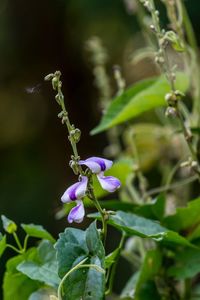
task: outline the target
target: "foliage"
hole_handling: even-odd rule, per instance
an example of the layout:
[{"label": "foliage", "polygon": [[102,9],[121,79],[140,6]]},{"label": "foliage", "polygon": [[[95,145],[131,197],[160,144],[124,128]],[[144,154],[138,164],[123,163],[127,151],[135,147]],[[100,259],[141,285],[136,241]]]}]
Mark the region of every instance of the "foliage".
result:
[{"label": "foliage", "polygon": [[[199,192],[200,170],[199,151],[200,73],[196,41],[183,1],[162,1],[166,10],[169,24],[165,29],[161,27],[162,22],[153,0],[139,0],[135,10],[140,21],[141,31],[146,44],[146,49],[141,50],[140,59],[149,53],[150,48],[161,74],[135,83],[128,88],[119,67],[114,67],[114,77],[117,88],[116,93],[111,95],[112,90],[106,68],[108,56],[99,38],[93,38],[87,42],[87,47],[91,54],[96,86],[99,92],[99,101],[103,114],[98,126],[91,131],[92,135],[105,131],[109,144],[104,153],[115,160],[114,165],[112,160],[94,156],[84,159],[80,157],[78,150],[81,132],[70,120],[65,104],[60,71],[46,75],[45,80],[50,81],[55,92],[55,99],[61,111],[58,115],[62,124],[66,126],[72,153],[69,165],[77,179],[75,183],[68,187],[61,198],[64,206],[59,213],[59,217],[68,214],[68,223],[82,223],[88,208],[96,211],[88,214],[90,225],[85,229],[66,227],[56,240],[42,225],[26,224],[19,225],[2,214],[2,229],[5,233],[0,233],[0,258],[9,247],[16,255],[8,259],[3,281],[4,300],[16,299],[25,300],[68,300],[90,300],[117,299],[113,291],[116,272],[122,275],[118,269],[118,263],[121,256],[129,263],[131,276],[127,279],[120,295],[120,299],[149,300],[191,300],[195,298],[199,288],[200,258],[200,203]],[[116,230],[121,237],[118,244],[107,253],[107,241]],[[23,230],[24,237],[22,242],[18,236],[18,229]],[[30,247],[29,238],[38,240],[34,247]],[[174,65],[176,59],[182,63]],[[146,20],[147,13],[151,26]],[[135,62],[140,61],[136,54]],[[109,193],[115,193],[112,198]]]}]

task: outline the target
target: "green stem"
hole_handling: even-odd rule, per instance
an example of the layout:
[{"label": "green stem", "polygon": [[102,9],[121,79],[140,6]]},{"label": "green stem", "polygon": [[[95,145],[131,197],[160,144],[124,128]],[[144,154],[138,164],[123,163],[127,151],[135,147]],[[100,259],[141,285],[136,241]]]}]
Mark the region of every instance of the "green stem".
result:
[{"label": "green stem", "polygon": [[17,245],[18,246],[20,251],[24,250],[23,249],[23,248],[16,233],[14,232],[13,231],[13,235]]},{"label": "green stem", "polygon": [[150,196],[156,194],[160,194],[158,193],[164,192],[168,190],[178,188],[178,187],[186,185],[199,179],[197,175],[193,175],[195,176],[191,176],[191,177],[180,181],[170,185],[156,188],[152,189],[147,192],[147,195]]},{"label": "green stem", "polygon": [[175,175],[177,171],[180,167],[181,163],[181,161],[178,161],[178,162],[172,169],[169,173],[168,177],[167,178],[166,183],[165,185],[167,189],[170,185],[173,179],[173,178]]},{"label": "green stem", "polygon": [[101,206],[95,196],[93,192],[93,197],[92,201],[93,200],[95,205],[97,209],[101,215],[102,225],[102,230],[101,235],[102,233],[102,239],[104,243],[104,245],[105,245],[107,233],[107,214],[105,210],[103,210]]},{"label": "green stem", "polygon": [[29,240],[29,235],[28,234],[25,236],[23,248],[24,252],[25,252],[27,248],[28,238]]},{"label": "green stem", "polygon": [[191,279],[185,279],[184,283],[185,287],[184,298],[184,300],[186,300],[190,299],[191,295]]},{"label": "green stem", "polygon": [[77,149],[76,142],[74,141],[72,135],[71,137],[72,126],[69,119],[67,111],[65,105],[64,100],[64,96],[62,92],[61,87],[58,86],[58,92],[60,103],[63,113],[65,117],[65,123],[67,127],[70,139],[70,141],[74,155],[74,156],[77,161],[79,157]]},{"label": "green stem", "polygon": [[97,265],[93,264],[84,264],[84,262],[89,258],[85,258],[68,272],[65,274],[60,283],[58,289],[58,300],[62,300],[62,287],[64,282],[71,273],[78,269],[83,268],[93,268],[97,271],[104,274],[105,272],[106,271]]},{"label": "green stem", "polygon": [[7,244],[6,247],[10,248],[16,252],[20,254],[22,254],[22,251],[13,246],[9,244]]},{"label": "green stem", "polygon": [[[196,153],[193,147],[191,136],[188,135],[188,128],[186,127],[181,113],[178,110],[178,118],[180,122],[181,127],[183,132],[184,137],[189,149],[192,156],[192,158],[196,163],[197,161],[198,167],[199,165],[198,158]],[[196,172],[199,178],[200,181],[200,173],[198,172]]]},{"label": "green stem", "polygon": [[109,285],[107,291],[104,293],[107,295],[111,293],[112,291],[115,275],[117,266],[121,252],[125,239],[126,235],[123,231],[122,234],[122,235],[119,245],[118,250],[118,254],[116,258],[114,263],[111,268],[112,268],[111,271],[109,281]]}]

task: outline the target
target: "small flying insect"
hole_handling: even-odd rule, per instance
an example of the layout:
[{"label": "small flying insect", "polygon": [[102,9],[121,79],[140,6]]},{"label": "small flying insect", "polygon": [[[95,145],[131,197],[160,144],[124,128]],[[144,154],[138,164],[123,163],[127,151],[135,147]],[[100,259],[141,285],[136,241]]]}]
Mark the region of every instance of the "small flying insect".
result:
[{"label": "small flying insect", "polygon": [[42,84],[40,83],[34,86],[26,87],[25,89],[26,93],[31,94],[38,94],[40,92]]}]

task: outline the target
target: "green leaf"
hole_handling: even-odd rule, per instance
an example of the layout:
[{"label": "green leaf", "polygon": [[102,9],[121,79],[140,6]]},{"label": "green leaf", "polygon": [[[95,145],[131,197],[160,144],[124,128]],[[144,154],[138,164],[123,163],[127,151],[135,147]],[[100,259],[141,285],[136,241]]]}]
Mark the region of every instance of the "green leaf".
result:
[{"label": "green leaf", "polygon": [[135,290],[139,276],[140,275],[139,272],[137,272],[133,274],[128,281],[125,286],[121,293],[120,298],[123,299],[135,299]]},{"label": "green leaf", "polygon": [[[103,117],[99,125],[91,131],[91,134],[96,134],[114,126],[127,121],[145,112],[157,107],[166,105],[164,97],[170,91],[170,87],[168,81],[163,77],[156,79],[149,79],[141,81],[135,84],[131,87],[127,89],[124,93],[114,99],[111,103]],[[182,92],[186,91],[189,85],[189,81],[187,76],[182,73],[178,73],[176,81],[176,88]]]},{"label": "green leaf", "polygon": [[24,274],[28,277],[33,280],[36,280],[44,283],[48,285],[49,286],[56,287],[54,288],[58,287],[60,280],[57,274],[57,262],[51,262],[40,265],[30,261],[26,261],[28,262],[22,262],[17,268],[17,270]]},{"label": "green leaf", "polygon": [[54,289],[48,288],[42,288],[37,291],[31,294],[29,298],[27,299],[30,300],[50,300],[50,296],[54,295],[54,296],[56,295],[56,291]]},{"label": "green leaf", "polygon": [[158,292],[156,285],[154,281],[150,280],[151,281],[146,282],[141,288],[137,296],[134,300],[162,300],[162,299]]},{"label": "green leaf", "polygon": [[200,250],[191,249],[187,249],[187,251],[183,251],[176,254],[175,259],[175,265],[174,265],[168,269],[168,275],[171,276],[175,277],[177,279],[182,279],[191,278],[200,273]]},{"label": "green leaf", "polygon": [[29,236],[37,238],[44,239],[51,241],[53,244],[55,241],[55,240],[49,232],[44,229],[41,225],[29,224],[21,224],[21,226],[24,230]]},{"label": "green leaf", "polygon": [[10,219],[3,215],[1,217],[3,225],[4,230],[10,234],[14,233],[17,229],[17,226],[14,221],[10,220]]},{"label": "green leaf", "polygon": [[[176,244],[186,246],[195,247],[183,237],[177,233],[169,230],[161,225],[157,222],[152,220],[141,217],[135,214],[121,211],[118,211],[114,214],[109,216],[108,223],[119,230],[124,231],[130,236],[134,235],[139,236],[145,238],[151,238],[156,241],[161,242],[166,242],[172,244]],[[99,213],[94,213],[87,216],[89,217],[96,218],[100,220],[101,219]]]},{"label": "green leaf", "polygon": [[86,232],[79,229],[71,228],[66,228],[64,232],[59,234],[59,238],[55,245],[55,249],[57,250],[58,268],[58,273],[61,279],[74,265],[75,265],[87,257],[89,251],[88,250],[86,242]]},{"label": "green leaf", "polygon": [[0,258],[2,256],[5,250],[7,245],[6,242],[6,235],[3,236],[0,232]]},{"label": "green leaf", "polygon": [[192,241],[199,238],[200,236],[200,224],[195,227],[193,228],[192,229],[187,236],[187,237],[189,241]]},{"label": "green leaf", "polygon": [[13,299],[18,300],[27,300],[32,293],[37,290],[41,287],[41,283],[34,281],[30,279],[25,275],[20,272],[16,269],[19,264],[26,258],[30,257],[31,258],[35,257],[36,253],[36,248],[32,248],[28,250],[26,254],[17,256],[8,260],[6,266],[6,271],[4,275],[3,284],[3,292],[4,300],[9,300]]},{"label": "green leaf", "polygon": [[161,266],[162,260],[161,251],[160,253],[159,249],[152,249],[154,250],[149,250],[146,254],[144,261],[140,269],[139,273],[139,277],[137,281],[136,289],[136,293],[139,291],[142,285],[143,284],[150,279],[152,279],[158,272]]},{"label": "green leaf", "polygon": [[52,287],[53,287],[57,288],[60,282],[60,280],[58,276],[58,266],[56,258],[56,252],[52,244],[48,241],[43,240],[40,244],[37,250],[38,252],[38,256],[39,262],[37,262],[30,260],[26,260],[21,263],[17,266],[17,270],[29,277],[30,279],[39,281],[44,283]]},{"label": "green leaf", "polygon": [[145,258],[141,267],[139,271],[132,276],[127,283],[121,294],[121,298],[126,298],[135,299],[140,292],[144,283],[145,283],[151,279],[155,278],[154,277],[158,272],[161,266],[162,259],[161,258],[161,254],[159,250],[157,249],[152,249],[154,250],[149,250],[146,254]]},{"label": "green leaf", "polygon": [[[85,232],[81,230],[72,228],[67,228],[64,233],[61,233],[55,247],[57,251],[58,267],[59,276],[62,277],[80,262],[84,259],[87,258],[86,264],[94,264],[104,269],[104,249],[98,232],[96,228],[96,222],[93,222]],[[105,275],[97,271],[96,269],[87,267],[87,268],[75,270],[65,279],[64,286],[64,295],[63,299],[68,300],[66,299],[75,300],[80,299],[87,300],[96,299],[100,300],[104,298],[105,280]]]},{"label": "green leaf", "polygon": [[145,217],[148,218],[162,220],[164,215],[165,209],[165,204],[166,200],[164,196],[163,195],[159,195],[158,197],[151,201],[153,202],[149,203],[139,206],[135,207],[134,211],[135,213]]},{"label": "green leaf", "polygon": [[100,238],[100,234],[97,229],[96,226],[96,222],[93,222],[88,228],[86,231],[86,241],[87,247],[89,251],[90,255],[94,256],[98,256],[101,259],[102,263],[102,267],[104,267],[103,263],[104,261],[105,255],[105,251],[102,242]]},{"label": "green leaf", "polygon": [[200,198],[197,199],[192,201],[190,201],[187,206],[188,207],[185,207],[177,208],[176,213],[172,215],[166,217],[163,222],[164,222],[164,225],[173,230],[178,231],[189,228],[190,227],[196,225],[199,221],[200,223]]}]

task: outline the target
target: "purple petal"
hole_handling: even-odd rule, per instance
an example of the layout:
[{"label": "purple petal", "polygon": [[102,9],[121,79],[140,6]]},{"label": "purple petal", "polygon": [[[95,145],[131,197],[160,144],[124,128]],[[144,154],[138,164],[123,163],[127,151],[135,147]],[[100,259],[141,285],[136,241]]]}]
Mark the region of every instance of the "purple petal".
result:
[{"label": "purple petal", "polygon": [[120,181],[116,178],[112,176],[105,176],[101,173],[102,174],[97,175],[97,177],[101,186],[103,189],[108,191],[109,192],[113,192],[117,190],[121,185]]},{"label": "purple petal", "polygon": [[85,160],[80,160],[79,163],[81,165],[86,165],[93,173],[97,174],[103,171],[110,169],[113,163],[111,160],[103,159],[105,158],[96,157],[92,157]]},{"label": "purple petal", "polygon": [[74,184],[67,189],[61,198],[61,200],[63,203],[67,203],[84,197],[86,192],[87,187],[88,179],[86,176],[82,176],[81,179],[81,181]]},{"label": "purple petal", "polygon": [[80,223],[82,222],[85,215],[85,212],[83,202],[81,200],[77,200],[77,205],[71,209],[71,210],[68,216],[68,222],[71,223],[73,222]]}]

